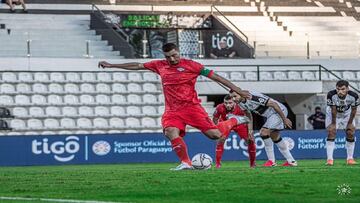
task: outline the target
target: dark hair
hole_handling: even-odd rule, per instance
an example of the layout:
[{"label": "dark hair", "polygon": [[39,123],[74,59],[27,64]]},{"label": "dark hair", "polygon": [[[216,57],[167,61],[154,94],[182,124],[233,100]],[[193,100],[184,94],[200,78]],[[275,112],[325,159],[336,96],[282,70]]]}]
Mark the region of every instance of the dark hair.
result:
[{"label": "dark hair", "polygon": [[225,100],[231,100],[232,99],[230,95],[229,94],[225,96],[224,99]]},{"label": "dark hair", "polygon": [[177,46],[173,43],[167,43],[163,45],[162,48],[163,52],[168,52],[174,49],[178,50],[177,49]]},{"label": "dark hair", "polygon": [[336,83],[336,87],[340,87],[344,86],[348,87],[349,86],[349,82],[345,80],[340,80]]},{"label": "dark hair", "polygon": [[321,110],[321,107],[317,106],[316,108],[315,106],[315,110]]}]

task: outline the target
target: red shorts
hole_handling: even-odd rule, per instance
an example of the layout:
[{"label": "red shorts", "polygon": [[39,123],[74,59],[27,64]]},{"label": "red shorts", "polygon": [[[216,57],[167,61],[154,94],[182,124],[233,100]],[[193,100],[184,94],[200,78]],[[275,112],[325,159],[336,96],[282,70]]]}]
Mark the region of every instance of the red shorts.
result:
[{"label": "red shorts", "polygon": [[[244,140],[248,139],[248,128],[247,124],[243,124],[239,125],[233,128],[232,130],[236,132],[239,136],[242,139],[246,139]],[[227,138],[229,136],[228,134]]]},{"label": "red shorts", "polygon": [[165,111],[162,117],[162,125],[163,129],[167,128],[168,127],[175,127],[179,129],[180,131],[180,136],[185,136],[185,131],[186,125],[189,125],[202,131],[203,133],[211,129],[217,129],[217,127],[209,117],[207,113],[204,109],[199,103],[198,105],[194,105],[186,106],[182,108],[178,111]]}]

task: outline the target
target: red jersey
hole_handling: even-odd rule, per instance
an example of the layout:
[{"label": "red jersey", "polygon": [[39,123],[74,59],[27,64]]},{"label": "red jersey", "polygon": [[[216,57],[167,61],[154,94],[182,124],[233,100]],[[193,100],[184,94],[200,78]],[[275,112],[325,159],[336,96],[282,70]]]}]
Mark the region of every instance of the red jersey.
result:
[{"label": "red jersey", "polygon": [[240,105],[235,105],[232,111],[228,111],[225,106],[223,102],[222,104],[217,105],[216,109],[215,110],[213,115],[215,118],[219,118],[219,121],[223,121],[227,120],[226,117],[226,115],[230,113],[236,115],[244,116],[245,114],[244,110],[243,110],[238,106]]},{"label": "red jersey", "polygon": [[156,60],[148,62],[143,64],[145,68],[150,70],[160,75],[162,83],[165,100],[165,109],[168,110],[175,111],[181,109],[183,106],[188,105],[199,104],[200,100],[195,89],[196,80],[204,66],[201,64],[191,60],[187,59],[180,59],[179,64],[174,65],[169,64],[167,60]]}]

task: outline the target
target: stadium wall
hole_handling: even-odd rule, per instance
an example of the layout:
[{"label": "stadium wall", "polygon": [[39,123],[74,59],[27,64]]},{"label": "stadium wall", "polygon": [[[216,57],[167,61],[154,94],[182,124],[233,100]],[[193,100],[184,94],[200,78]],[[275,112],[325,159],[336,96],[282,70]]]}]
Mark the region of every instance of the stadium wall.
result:
[{"label": "stadium wall", "polygon": [[[135,163],[145,163],[176,162],[178,161],[172,150],[170,142],[160,133],[153,133],[149,134],[88,135],[54,136],[18,136],[0,137],[0,166],[47,165],[84,164]],[[295,159],[326,159],[326,153],[325,147],[326,143],[326,130],[314,130],[312,131],[283,131],[283,139],[289,143],[289,147]],[[191,157],[198,153],[207,153],[214,158],[215,146],[215,142],[208,139],[200,133],[188,133],[184,140],[188,143],[189,153]],[[223,159],[227,161],[248,160],[247,147],[244,141],[239,139],[237,135],[231,134],[225,143],[225,151]],[[334,153],[335,158],[346,158],[345,141],[345,132],[339,132],[336,141],[336,149]],[[257,132],[256,136],[257,154],[257,160],[262,160],[266,159],[264,148],[264,144]],[[360,147],[357,143],[355,150],[355,157],[360,156]],[[275,146],[275,152],[278,160],[283,158]]]}]

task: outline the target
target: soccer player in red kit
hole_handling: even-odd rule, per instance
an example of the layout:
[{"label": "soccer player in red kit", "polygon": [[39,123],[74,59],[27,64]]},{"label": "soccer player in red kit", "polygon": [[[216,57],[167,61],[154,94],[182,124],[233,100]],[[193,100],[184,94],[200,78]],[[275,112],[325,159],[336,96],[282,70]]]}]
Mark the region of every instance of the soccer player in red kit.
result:
[{"label": "soccer player in red kit", "polygon": [[196,80],[199,75],[205,76],[248,98],[250,97],[249,92],[242,90],[226,79],[207,69],[201,64],[189,59],[180,58],[180,54],[176,45],[172,43],[167,43],[162,48],[165,56],[165,60],[155,60],[145,63],[134,63],[112,64],[105,61],[101,61],[98,66],[104,68],[119,68],[129,70],[150,70],[160,75],[165,99],[165,111],[162,117],[162,125],[165,136],[170,140],[173,149],[182,163],[173,170],[177,170],[192,169],[192,165],[187,151],[187,147],[182,137],[185,135],[185,129],[186,125],[190,125],[202,131],[208,138],[216,140],[222,136],[227,135],[234,126],[244,123],[249,121],[247,117],[234,116],[230,119],[217,125],[213,123],[200,103],[195,87]]},{"label": "soccer player in red kit", "polygon": [[[228,115],[234,115],[245,116],[245,112],[240,107],[240,106],[235,103],[230,95],[226,95],[224,98],[224,102],[218,105],[215,110],[213,116],[213,120],[215,124],[218,124],[219,122],[227,120]],[[240,138],[246,140],[248,144],[248,150],[250,165],[250,167],[255,167],[256,151],[256,146],[254,140],[253,132],[252,123],[247,124],[243,124],[235,126],[232,130],[238,134]],[[228,138],[229,134],[227,134],[219,139],[216,146],[216,168],[221,168],[221,161],[224,150],[224,141]]]}]

